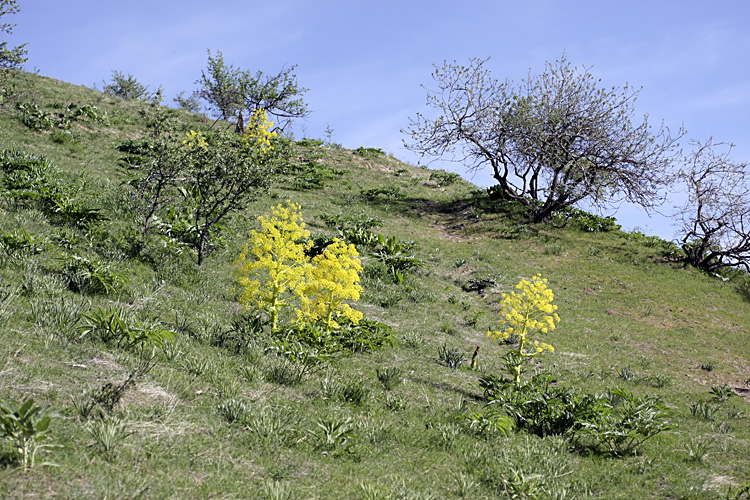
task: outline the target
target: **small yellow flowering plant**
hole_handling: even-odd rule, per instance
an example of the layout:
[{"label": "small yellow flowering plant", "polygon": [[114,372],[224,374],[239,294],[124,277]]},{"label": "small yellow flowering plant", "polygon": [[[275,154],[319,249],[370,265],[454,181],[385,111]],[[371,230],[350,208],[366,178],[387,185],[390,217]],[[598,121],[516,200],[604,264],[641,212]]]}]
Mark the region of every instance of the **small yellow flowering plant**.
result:
[{"label": "small yellow flowering plant", "polygon": [[182,141],[181,145],[186,146],[190,149],[208,149],[208,144],[206,138],[202,133],[198,131],[190,130],[186,135],[186,139]]},{"label": "small yellow flowering plant", "polygon": [[251,230],[248,243],[244,246],[236,263],[238,283],[245,289],[239,300],[244,307],[265,310],[269,315],[272,331],[277,330],[279,311],[304,290],[310,265],[306,250],[310,248],[309,234],[302,219],[299,204],[289,203],[286,208],[280,204],[272,210],[273,217],[259,216],[258,220],[262,228],[262,231]]},{"label": "small yellow flowering plant", "polygon": [[343,300],[357,301],[363,288],[359,285],[360,275],[363,269],[360,262],[359,255],[354,245],[335,239],[321,254],[313,258],[309,276],[309,283],[301,297],[301,308],[298,316],[300,320],[312,322],[322,321],[327,333],[340,328],[335,319],[342,318],[348,319],[352,324],[358,324],[364,315],[353,308]]},{"label": "small yellow flowering plant", "polygon": [[513,335],[518,336],[518,347],[511,353],[516,362],[510,365],[516,384],[520,384],[520,376],[522,364],[532,358],[546,351],[554,352],[553,346],[532,338],[538,334],[545,334],[554,330],[560,319],[556,311],[559,306],[551,304],[555,295],[547,286],[547,281],[538,274],[530,280],[522,279],[515,287],[518,291],[514,291],[509,294],[503,293],[501,305],[501,325],[505,327],[500,331],[490,331],[486,334],[495,339],[508,339]]},{"label": "small yellow flowering plant", "polygon": [[268,119],[267,113],[263,108],[259,108],[254,111],[244,132],[242,138],[246,145],[257,147],[260,151],[264,153],[273,149],[270,141],[277,136],[276,132],[272,130],[274,123]]}]

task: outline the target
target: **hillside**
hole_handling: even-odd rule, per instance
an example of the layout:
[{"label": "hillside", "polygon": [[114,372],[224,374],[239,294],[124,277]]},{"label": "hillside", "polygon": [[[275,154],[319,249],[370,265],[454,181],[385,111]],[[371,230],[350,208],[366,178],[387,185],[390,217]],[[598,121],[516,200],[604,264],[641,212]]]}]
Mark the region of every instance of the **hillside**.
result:
[{"label": "hillside", "polygon": [[[41,206],[34,196],[8,195],[10,170],[3,172],[0,235],[0,397],[15,408],[30,397],[50,415],[49,441],[62,447],[39,451],[42,460],[27,473],[18,467],[7,439],[0,456],[0,498],[360,498],[364,499],[491,498],[748,498],[741,488],[750,482],[750,287],[742,276],[711,277],[673,261],[664,241],[637,233],[582,230],[577,224],[524,226],[511,208],[492,202],[483,191],[451,174],[408,165],[369,147],[352,151],[311,139],[294,142],[293,171],[242,213],[227,219],[221,240],[199,268],[186,250],[155,241],[137,246],[140,211],[118,144],[146,137],[143,103],[109,98],[95,90],[25,73],[15,76],[16,98],[0,107],[0,151],[19,150],[47,158],[56,170],[54,180],[79,207],[98,211],[100,222],[83,225]],[[287,201],[298,203],[312,236],[338,237],[344,220],[401,242],[422,264],[395,280],[376,259],[377,244],[358,246],[364,264],[362,297],[355,306],[367,319],[392,327],[394,344],[370,350],[362,346],[318,362],[301,362],[311,351],[277,357],[267,334],[239,304],[234,264],[258,216]],[[513,347],[488,338],[485,332],[500,328],[501,295],[537,273],[548,279],[561,320],[557,329],[540,337],[555,348],[533,359],[533,370],[554,377],[553,387],[595,395],[620,386],[639,398],[658,397],[666,406],[663,421],[675,425],[621,456],[609,456],[584,439],[520,429],[504,432],[486,398],[479,379],[505,374],[504,355]],[[154,358],[102,334],[87,334],[98,316],[117,310],[134,325],[177,332],[173,340],[156,349]],[[69,276],[81,258],[98,264],[96,271],[109,286],[83,286]],[[26,124],[63,116],[71,120],[69,129],[35,130]],[[184,129],[207,130],[213,121],[179,111]],[[95,114],[75,116],[75,109],[95,105]],[[469,361],[478,346],[477,369]]]}]

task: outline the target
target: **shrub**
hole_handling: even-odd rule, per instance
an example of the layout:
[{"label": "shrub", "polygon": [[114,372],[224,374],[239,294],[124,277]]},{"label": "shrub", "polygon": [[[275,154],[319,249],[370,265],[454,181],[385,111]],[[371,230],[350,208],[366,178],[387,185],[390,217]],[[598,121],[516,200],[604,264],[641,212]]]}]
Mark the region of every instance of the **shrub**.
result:
[{"label": "shrub", "polygon": [[148,86],[142,84],[132,75],[128,74],[127,76],[121,72],[113,70],[111,83],[104,82],[103,93],[110,96],[128,100],[153,100],[157,95],[149,92]]},{"label": "shrub", "polygon": [[381,157],[385,155],[385,154],[382,150],[377,148],[373,148],[359,147],[353,153],[358,156],[368,159],[376,159]]},{"label": "shrub", "polygon": [[432,172],[429,178],[430,181],[436,181],[440,185],[450,185],[454,183],[460,179],[460,175],[456,173],[444,171],[445,170],[437,170]]}]

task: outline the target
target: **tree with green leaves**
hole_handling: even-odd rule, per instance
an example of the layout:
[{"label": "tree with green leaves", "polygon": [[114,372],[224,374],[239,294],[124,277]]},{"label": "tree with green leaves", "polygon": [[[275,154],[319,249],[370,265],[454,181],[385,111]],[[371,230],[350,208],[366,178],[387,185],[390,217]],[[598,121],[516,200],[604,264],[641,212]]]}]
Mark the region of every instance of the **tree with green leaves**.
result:
[{"label": "tree with green leaves", "polygon": [[627,200],[647,208],[658,206],[663,200],[663,189],[677,141],[685,132],[681,129],[674,135],[663,125],[653,131],[646,115],[640,123],[634,121],[634,104],[639,91],[626,86],[606,88],[586,69],[581,71],[571,65],[563,54],[561,60],[546,65],[546,70],[538,75],[531,75],[519,85],[495,80],[484,66],[487,60],[471,59],[467,66],[447,62],[432,74],[437,90],[428,90],[427,104],[438,112],[434,119],[417,114],[406,133],[412,138],[405,147],[424,156],[440,157],[449,154],[473,171],[489,167],[497,185],[490,189],[494,196],[524,204],[533,221],[541,221],[563,208],[582,202],[601,205]]},{"label": "tree with green leaves", "polygon": [[183,147],[187,149],[184,167],[185,180],[181,181],[186,208],[195,236],[194,246],[198,265],[202,265],[207,249],[207,245],[221,220],[229,214],[244,209],[248,203],[267,191],[275,177],[275,172],[280,168],[285,156],[281,147],[264,148],[237,135],[221,132],[188,135]]},{"label": "tree with green leaves", "polygon": [[265,74],[259,70],[255,74],[226,64],[220,50],[214,56],[209,49],[207,67],[197,82],[201,87],[199,94],[207,103],[218,119],[226,121],[235,120],[236,131],[240,134],[244,132],[245,120],[261,109],[276,119],[278,129],[283,130],[293,119],[305,117],[309,114],[307,107],[302,98],[307,89],[300,87],[294,72],[296,66],[285,68],[275,74]]},{"label": "tree with green leaves", "polygon": [[[27,61],[27,51],[24,44],[9,49],[8,42],[0,41],[0,66],[1,70],[18,69]],[[16,14],[20,9],[17,4],[17,0],[0,0],[0,18],[10,14]],[[0,36],[2,33],[11,34],[15,24],[7,23],[2,23],[0,26]]]},{"label": "tree with green leaves", "polygon": [[[146,116],[152,135],[148,140],[122,144],[120,149],[128,153],[129,167],[140,175],[136,182],[139,195],[144,201],[144,214],[143,232],[144,240],[157,219],[170,238],[194,250],[198,266],[202,265],[212,241],[221,227],[221,221],[231,214],[242,210],[253,200],[267,191],[288,156],[288,149],[284,140],[267,130],[269,121],[264,113],[254,114],[246,134],[241,136],[223,131],[185,131],[177,128],[174,119],[175,111],[153,106],[156,111]],[[164,214],[170,222],[160,221]]]}]

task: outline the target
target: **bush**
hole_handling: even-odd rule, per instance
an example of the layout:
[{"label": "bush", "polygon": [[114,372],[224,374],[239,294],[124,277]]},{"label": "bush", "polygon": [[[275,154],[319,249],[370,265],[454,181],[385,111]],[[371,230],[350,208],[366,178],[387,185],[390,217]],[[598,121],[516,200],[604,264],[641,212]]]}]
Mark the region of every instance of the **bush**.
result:
[{"label": "bush", "polygon": [[373,148],[359,147],[353,153],[358,156],[371,160],[379,158],[386,155],[383,150],[377,148]]},{"label": "bush", "polygon": [[569,223],[578,229],[585,232],[607,232],[620,230],[621,226],[617,224],[615,217],[608,216],[604,217],[598,216],[574,207],[566,207],[551,215],[552,223],[556,225],[563,225]]},{"label": "bush", "polygon": [[430,181],[436,181],[440,185],[450,185],[456,182],[461,178],[459,174],[445,171],[443,170],[438,170],[432,172],[429,178]]},{"label": "bush", "polygon": [[128,74],[126,77],[124,73],[112,70],[112,79],[110,83],[104,82],[103,93],[110,96],[128,100],[153,100],[157,95],[149,92],[148,87],[142,84],[132,75]]}]

